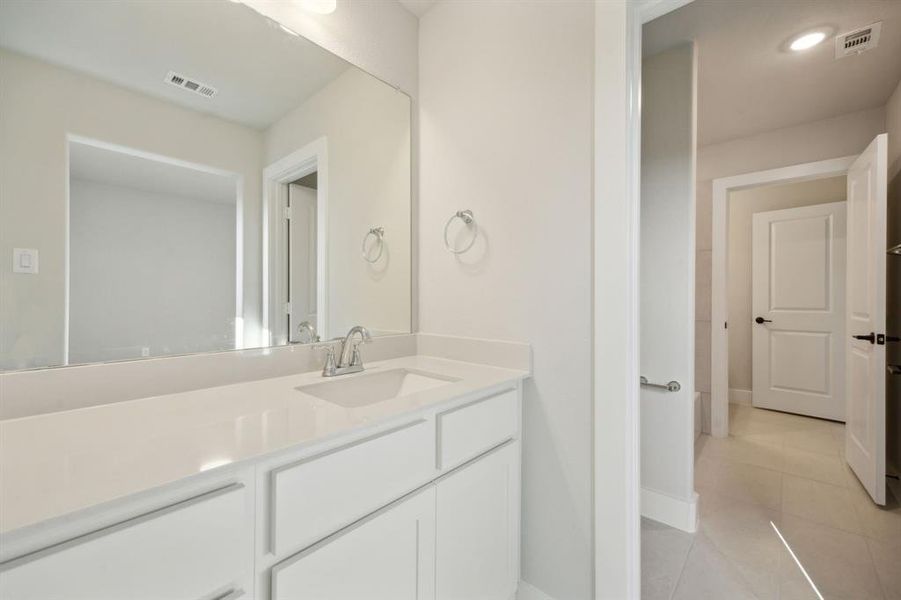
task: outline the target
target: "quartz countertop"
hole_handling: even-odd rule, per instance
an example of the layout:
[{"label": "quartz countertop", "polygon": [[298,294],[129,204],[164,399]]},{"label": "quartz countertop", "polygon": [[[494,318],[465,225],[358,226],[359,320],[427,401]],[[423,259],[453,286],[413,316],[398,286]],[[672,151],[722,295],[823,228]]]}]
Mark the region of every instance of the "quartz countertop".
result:
[{"label": "quartz countertop", "polygon": [[[74,410],[0,421],[0,534],[233,464],[258,459],[282,450],[309,446],[405,418],[438,405],[463,400],[480,391],[512,384],[528,376],[528,372],[423,356],[411,356],[370,363],[364,372],[325,380],[318,371],[133,400]],[[417,370],[457,379],[444,385],[364,406],[347,408],[298,391],[297,386],[345,379],[397,368]]]}]

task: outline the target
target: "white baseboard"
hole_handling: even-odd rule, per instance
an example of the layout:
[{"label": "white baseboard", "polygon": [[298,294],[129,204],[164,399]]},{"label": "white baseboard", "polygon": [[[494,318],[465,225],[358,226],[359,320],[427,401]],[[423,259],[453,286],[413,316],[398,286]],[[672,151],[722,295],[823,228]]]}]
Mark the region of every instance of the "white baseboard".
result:
[{"label": "white baseboard", "polygon": [[691,533],[697,532],[698,522],[698,514],[697,510],[698,494],[693,492],[691,500],[680,499],[651,489],[641,488],[641,515],[648,518],[681,530]]},{"label": "white baseboard", "polygon": [[553,598],[537,588],[522,580],[520,580],[517,593],[515,600],[554,600]]},{"label": "white baseboard", "polygon": [[752,405],[752,391],[748,390],[733,388],[729,388],[729,402],[735,404]]}]

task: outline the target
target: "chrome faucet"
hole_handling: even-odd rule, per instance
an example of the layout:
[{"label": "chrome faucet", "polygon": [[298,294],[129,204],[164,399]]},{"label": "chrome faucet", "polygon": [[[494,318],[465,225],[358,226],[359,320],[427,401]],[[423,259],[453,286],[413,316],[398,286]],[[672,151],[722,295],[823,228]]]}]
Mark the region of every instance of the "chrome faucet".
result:
[{"label": "chrome faucet", "polygon": [[335,359],[334,347],[330,344],[324,344],[317,347],[327,349],[328,352],[322,374],[325,378],[364,371],[361,354],[358,347],[360,343],[353,340],[354,336],[359,333],[362,343],[370,343],[372,338],[369,331],[365,327],[358,325],[351,328],[348,333],[343,339],[339,359]]}]

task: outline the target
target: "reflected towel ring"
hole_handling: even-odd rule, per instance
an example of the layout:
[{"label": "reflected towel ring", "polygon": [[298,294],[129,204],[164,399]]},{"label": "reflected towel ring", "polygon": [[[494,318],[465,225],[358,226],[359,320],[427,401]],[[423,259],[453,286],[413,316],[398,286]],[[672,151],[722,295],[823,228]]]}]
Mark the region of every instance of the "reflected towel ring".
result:
[{"label": "reflected towel ring", "polygon": [[[474,244],[478,236],[478,228],[471,210],[467,209],[462,211],[457,211],[447,222],[444,229],[444,242],[447,251],[456,254],[461,254],[467,252]],[[472,237],[469,243],[463,248],[458,250],[453,248],[448,238],[448,234],[449,228],[453,221],[459,217],[466,225],[472,225]]]},{"label": "reflected towel ring", "polygon": [[[376,227],[370,229],[364,237],[361,246],[361,254],[364,260],[369,263],[376,263],[381,257],[384,250],[384,227]],[[376,239],[374,243],[378,245],[379,249],[378,254],[373,258],[369,258],[366,246],[368,238],[373,235]]]}]

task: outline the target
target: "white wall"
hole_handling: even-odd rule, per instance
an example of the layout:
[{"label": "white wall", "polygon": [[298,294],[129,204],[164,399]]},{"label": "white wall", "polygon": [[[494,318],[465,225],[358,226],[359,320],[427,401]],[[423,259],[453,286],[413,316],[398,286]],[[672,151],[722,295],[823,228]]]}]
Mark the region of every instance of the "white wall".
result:
[{"label": "white wall", "polygon": [[[362,324],[375,331],[387,333],[408,333],[411,326],[411,187],[410,102],[408,97],[358,69],[350,68],[331,83],[268,129],[265,134],[265,163],[270,164],[323,136],[328,139],[328,246],[329,320],[326,337],[342,335],[353,325]],[[373,227],[385,227],[385,253],[376,264],[368,264],[360,255],[363,236]]]},{"label": "white wall", "polygon": [[72,180],[70,187],[70,364],[139,357],[143,346],[153,355],[178,354],[234,348],[236,212],[235,198],[229,203],[174,196],[82,180]]},{"label": "white wall", "polygon": [[[549,0],[517,3],[498,1],[437,3],[420,22],[421,217],[420,222],[420,319],[423,332],[531,342],[534,355],[534,376],[525,386],[524,418],[522,578],[558,600],[592,597],[593,547],[592,530],[591,243],[593,68],[593,3]],[[446,221],[456,210],[471,209],[480,228],[479,240],[470,252],[456,258],[445,251],[441,235]]]},{"label": "white wall", "polygon": [[394,0],[367,1],[353,0],[338,0],[336,10],[328,15],[320,15],[299,8],[297,4],[280,0],[240,0],[245,4],[359,67],[415,97],[418,87],[418,19]]},{"label": "white wall", "polygon": [[[167,103],[70,71],[0,49],[0,78],[4,85],[0,105],[0,175],[3,212],[0,227],[0,368],[17,368],[62,363],[63,350],[65,270],[67,158],[67,134],[73,134],[222,169],[244,176],[244,264],[245,332],[259,330],[261,286],[260,271],[260,210],[262,136],[258,131]],[[40,252],[40,272],[37,276],[11,273],[12,247],[37,248]],[[255,343],[254,336],[245,336],[245,342]]]},{"label": "white wall", "polygon": [[697,221],[695,365],[696,390],[702,393],[705,431],[709,431],[710,385],[710,371],[712,235],[712,179],[857,154],[864,150],[874,137],[885,130],[885,108],[875,108],[797,126],[780,129],[704,147],[698,148],[697,179]]},{"label": "white wall", "polygon": [[695,137],[696,61],[694,44],[688,43],[642,60],[641,227],[640,331],[641,339],[641,373],[653,382],[679,381],[682,387],[677,393],[645,388],[641,390],[641,458],[642,514],[684,529],[693,530],[695,498],[693,476],[694,408],[694,313]]},{"label": "white wall", "polygon": [[752,390],[752,331],[753,325],[752,302],[752,222],[754,213],[842,201],[846,200],[846,176],[836,177],[783,185],[760,187],[731,192],[729,196],[728,269],[728,288],[729,354],[729,389]]}]

